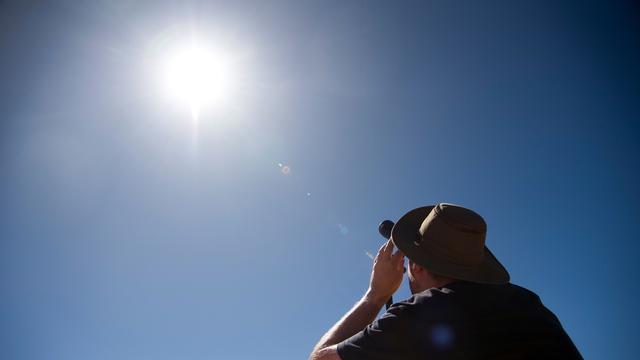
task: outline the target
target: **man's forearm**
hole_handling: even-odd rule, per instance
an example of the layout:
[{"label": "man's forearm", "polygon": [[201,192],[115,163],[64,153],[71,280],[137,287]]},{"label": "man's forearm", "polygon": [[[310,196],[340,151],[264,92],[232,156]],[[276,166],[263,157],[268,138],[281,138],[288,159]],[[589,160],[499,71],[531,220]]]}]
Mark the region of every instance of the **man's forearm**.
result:
[{"label": "man's forearm", "polygon": [[384,304],[399,287],[402,281],[403,273],[404,255],[399,251],[393,253],[394,243],[389,239],[379,250],[374,262],[368,291],[359,302],[322,337],[311,353],[310,360],[341,360],[336,345],[362,330],[373,321]]},{"label": "man's forearm", "polygon": [[314,359],[314,354],[323,349],[329,346],[334,345],[347,339],[358,332],[362,330],[373,321],[379,312],[386,300],[375,296],[368,291],[357,304],[333,326],[320,340],[314,348],[310,359]]}]

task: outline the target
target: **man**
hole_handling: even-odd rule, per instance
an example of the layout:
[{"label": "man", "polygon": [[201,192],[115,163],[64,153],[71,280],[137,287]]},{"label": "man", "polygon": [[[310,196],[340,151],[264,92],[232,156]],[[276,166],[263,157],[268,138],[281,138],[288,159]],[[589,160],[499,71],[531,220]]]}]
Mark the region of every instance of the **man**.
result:
[{"label": "man", "polygon": [[[509,283],[509,274],[485,245],[486,224],[481,216],[471,210],[451,204],[415,208],[403,216],[393,227],[390,240],[380,249],[374,261],[369,289],[358,303],[324,335],[311,353],[310,360],[399,359],[583,359],[554,314],[543,305],[537,295],[526,289]],[[413,296],[407,300],[393,304],[382,317],[373,321],[381,308],[402,283],[405,254],[409,260],[407,275]],[[394,244],[399,249],[393,254]]]}]

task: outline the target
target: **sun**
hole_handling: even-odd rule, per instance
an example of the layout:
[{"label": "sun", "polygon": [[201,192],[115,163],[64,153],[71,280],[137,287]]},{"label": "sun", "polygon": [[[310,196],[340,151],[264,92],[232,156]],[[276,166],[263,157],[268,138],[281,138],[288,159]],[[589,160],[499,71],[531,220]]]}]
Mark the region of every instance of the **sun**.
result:
[{"label": "sun", "polygon": [[198,42],[193,42],[179,47],[166,54],[162,77],[166,94],[180,105],[188,107],[195,117],[204,108],[223,105],[228,101],[233,91],[234,83],[234,71],[230,57],[226,52]]}]

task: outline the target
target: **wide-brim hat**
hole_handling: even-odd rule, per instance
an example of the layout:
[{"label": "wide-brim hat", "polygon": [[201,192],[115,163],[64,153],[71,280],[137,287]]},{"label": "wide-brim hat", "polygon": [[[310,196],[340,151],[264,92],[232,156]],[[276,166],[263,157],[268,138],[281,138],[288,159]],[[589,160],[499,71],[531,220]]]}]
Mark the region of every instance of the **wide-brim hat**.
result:
[{"label": "wide-brim hat", "polygon": [[443,203],[436,205],[420,207],[408,212],[398,220],[392,229],[391,236],[394,245],[412,261],[436,274],[456,279],[489,284],[503,284],[509,282],[510,276],[505,268],[485,245],[486,231],[487,227],[483,218],[472,210],[456,205]]}]

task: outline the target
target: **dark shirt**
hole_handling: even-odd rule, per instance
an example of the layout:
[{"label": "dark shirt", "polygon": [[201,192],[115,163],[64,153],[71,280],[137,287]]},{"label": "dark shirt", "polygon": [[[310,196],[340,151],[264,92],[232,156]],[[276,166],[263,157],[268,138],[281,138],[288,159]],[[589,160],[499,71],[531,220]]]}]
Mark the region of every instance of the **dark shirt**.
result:
[{"label": "dark shirt", "polygon": [[337,350],[342,360],[371,359],[583,359],[554,314],[545,307],[535,293],[516,285],[490,285],[459,281],[440,288],[433,288],[414,295],[407,300],[392,305],[384,315],[360,332],[338,344]]}]

